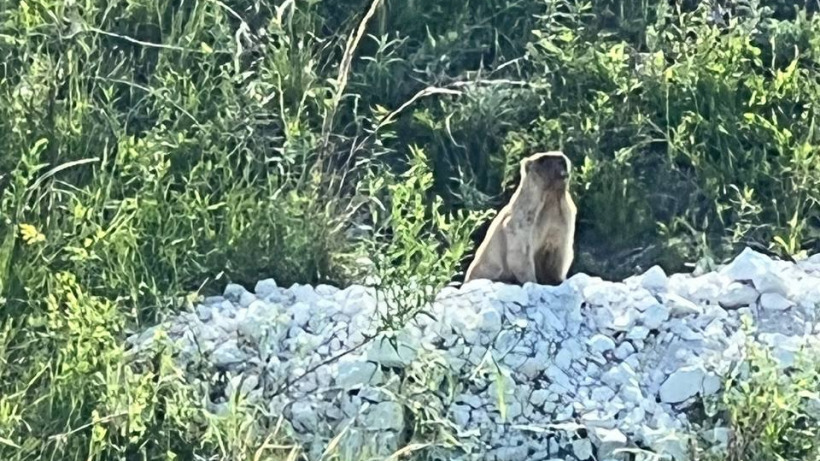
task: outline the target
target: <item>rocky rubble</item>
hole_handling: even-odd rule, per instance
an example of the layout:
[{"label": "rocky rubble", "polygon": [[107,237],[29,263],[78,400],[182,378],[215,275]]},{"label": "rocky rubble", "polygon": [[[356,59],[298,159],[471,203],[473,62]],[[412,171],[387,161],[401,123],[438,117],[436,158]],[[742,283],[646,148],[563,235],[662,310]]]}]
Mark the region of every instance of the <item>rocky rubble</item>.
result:
[{"label": "rocky rubble", "polygon": [[[221,297],[207,298],[192,311],[129,339],[139,350],[149,345],[160,328],[180,346],[180,363],[202,362],[229,380],[213,402],[213,411],[220,412],[237,392],[283,416],[311,459],[317,459],[333,436],[345,430],[339,451],[349,454],[385,456],[404,446],[410,436],[446,429],[461,443],[436,452],[439,459],[526,460],[553,459],[619,459],[617,449],[637,447],[683,460],[687,454],[686,436],[692,429],[686,410],[700,398],[718,393],[726,377],[743,357],[745,344],[751,339],[772,346],[779,361],[788,366],[804,346],[818,347],[817,309],[820,304],[820,255],[795,263],[775,261],[748,248],[726,267],[703,275],[675,274],[669,277],[658,267],[618,283],[578,274],[556,288],[529,284],[522,287],[481,281],[442,290],[427,311],[396,333],[379,335],[379,316],[386,309],[373,290],[357,285],[340,290],[326,285],[279,287],[271,279],[258,282],[253,292],[230,284]],[[709,435],[717,447],[727,442],[727,430],[718,426]],[[752,339],[741,326],[744,317],[755,325]],[[415,423],[435,417],[442,418],[433,425]]]}]

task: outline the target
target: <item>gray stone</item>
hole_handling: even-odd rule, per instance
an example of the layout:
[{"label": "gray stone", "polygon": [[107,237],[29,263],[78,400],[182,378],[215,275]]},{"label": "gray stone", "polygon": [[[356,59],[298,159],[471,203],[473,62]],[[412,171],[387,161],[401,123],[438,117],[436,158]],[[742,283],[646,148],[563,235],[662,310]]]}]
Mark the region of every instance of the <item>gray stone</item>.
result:
[{"label": "gray stone", "polygon": [[403,340],[403,338],[396,338],[395,344],[391,342],[386,336],[381,336],[374,340],[371,346],[368,350],[367,356],[368,360],[390,367],[404,367],[410,364],[417,356],[417,351],[415,347]]},{"label": "gray stone", "polygon": [[616,349],[614,353],[615,357],[620,360],[624,360],[632,354],[636,352],[635,348],[633,346],[630,342],[622,342]]},{"label": "gray stone", "polygon": [[592,458],[593,452],[593,448],[591,443],[588,438],[582,438],[584,439],[579,439],[572,442],[572,451],[576,458],[580,461],[584,461]]},{"label": "gray stone", "polygon": [[771,260],[765,256],[747,247],[729,264],[722,268],[719,272],[724,275],[735,281],[752,281],[760,274],[766,271],[767,267],[771,265]]},{"label": "gray stone", "polygon": [[603,460],[614,454],[616,450],[625,448],[627,444],[627,438],[619,429],[610,429],[598,427],[591,427],[589,434],[593,442],[597,447],[597,458]]},{"label": "gray stone", "polygon": [[607,336],[601,334],[597,334],[588,340],[587,344],[590,350],[594,354],[601,354],[613,350],[615,347],[615,343],[612,339]]},{"label": "gray stone", "polygon": [[259,383],[259,377],[254,374],[248,374],[246,375],[239,375],[231,377],[227,384],[225,394],[230,401],[234,396],[238,391],[241,395],[246,395],[258,387]]},{"label": "gray stone", "polygon": [[658,291],[665,290],[667,287],[669,282],[666,274],[662,268],[656,265],[652,267],[641,276],[640,285],[645,288],[651,291]]},{"label": "gray stone", "polygon": [[336,385],[346,390],[357,389],[367,384],[378,383],[381,379],[382,374],[376,363],[357,360],[343,360],[338,364],[338,373],[336,377]]},{"label": "gray stone", "polygon": [[638,405],[644,400],[644,396],[639,386],[628,383],[622,386],[620,390],[620,394],[623,400],[628,403]]},{"label": "gray stone", "polygon": [[508,284],[499,284],[495,291],[496,296],[498,300],[504,303],[510,303],[517,304],[521,306],[525,306],[529,304],[529,297],[523,286]]},{"label": "gray stone", "polygon": [[334,286],[329,285],[325,284],[320,284],[316,286],[315,291],[316,294],[322,297],[332,297],[341,290]]},{"label": "gray stone", "polygon": [[539,407],[543,405],[547,400],[549,393],[546,389],[538,389],[533,391],[530,397],[529,402],[533,405]]},{"label": "gray stone", "polygon": [[571,368],[572,362],[572,352],[567,348],[561,348],[558,352],[555,357],[555,364],[563,370],[567,371]]},{"label": "gray stone", "polygon": [[643,325],[651,330],[660,328],[669,317],[669,309],[661,304],[657,304],[650,307],[643,313],[642,320]]},{"label": "gray stone", "polygon": [[680,317],[688,315],[696,315],[702,313],[703,309],[691,301],[673,293],[668,293],[663,296],[665,303],[669,310],[671,316]]},{"label": "gray stone", "polygon": [[610,401],[615,397],[615,392],[611,389],[607,387],[598,387],[592,390],[591,395],[591,399],[597,402],[606,403]]},{"label": "gray stone", "polygon": [[294,284],[287,290],[295,297],[295,302],[300,303],[312,304],[318,301],[319,297],[312,286],[308,285]]},{"label": "gray stone", "polygon": [[710,429],[709,429],[702,432],[702,436],[706,442],[710,443],[713,448],[717,448],[720,450],[724,450],[728,449],[728,446],[731,432],[729,428],[723,427],[715,427]]},{"label": "gray stone", "polygon": [[661,386],[659,392],[661,401],[667,403],[680,403],[692,397],[701,391],[705,372],[701,366],[687,366],[679,369],[672,373]]},{"label": "gray stone", "polygon": [[729,309],[733,309],[745,306],[753,305],[757,301],[758,293],[752,286],[739,282],[733,282],[725,288],[720,296],[719,301],[720,306]]},{"label": "gray stone", "polygon": [[274,279],[271,278],[267,279],[259,280],[254,287],[254,291],[257,297],[261,298],[265,298],[273,294],[278,294],[279,288],[276,283]]},{"label": "gray stone", "polygon": [[559,368],[555,366],[549,366],[545,372],[547,377],[555,384],[559,385],[564,389],[568,391],[573,389],[574,387],[569,376],[563,371]]},{"label": "gray stone", "polygon": [[313,407],[309,402],[301,401],[295,401],[290,409],[291,417],[291,423],[297,432],[310,434],[315,432],[319,423],[317,413]]},{"label": "gray stone", "polygon": [[777,293],[763,293],[760,297],[760,306],[762,309],[774,311],[783,311],[790,308],[793,304],[793,303],[781,295]]},{"label": "gray stone", "polygon": [[211,360],[216,367],[223,368],[233,367],[248,360],[248,355],[239,349],[236,340],[228,340],[217,347],[213,352],[211,356]]},{"label": "gray stone", "polygon": [[642,340],[646,339],[649,334],[649,328],[644,326],[640,325],[634,327],[627,332],[627,339],[634,340]]},{"label": "gray stone", "polygon": [[456,424],[462,428],[467,428],[469,424],[470,420],[470,414],[471,410],[470,407],[462,405],[454,405],[451,410],[453,415],[453,419]]},{"label": "gray stone", "polygon": [[709,373],[703,378],[702,391],[703,395],[706,396],[712,395],[718,392],[722,385],[722,381],[719,376],[713,373]]},{"label": "gray stone", "polygon": [[248,293],[246,289],[241,285],[232,283],[226,284],[223,294],[224,298],[232,302],[237,303],[241,299],[242,295]]},{"label": "gray stone", "polygon": [[384,430],[389,430],[399,432],[404,428],[404,414],[402,405],[395,402],[386,401],[378,404],[371,408],[365,419],[368,427],[377,428]]},{"label": "gray stone", "polygon": [[775,293],[785,297],[789,295],[789,284],[779,273],[771,271],[765,271],[767,272],[762,272],[757,275],[754,280],[754,284],[758,291],[762,293]]},{"label": "gray stone", "polygon": [[196,309],[198,317],[202,322],[206,322],[211,320],[213,315],[213,307],[206,305],[198,305]]}]

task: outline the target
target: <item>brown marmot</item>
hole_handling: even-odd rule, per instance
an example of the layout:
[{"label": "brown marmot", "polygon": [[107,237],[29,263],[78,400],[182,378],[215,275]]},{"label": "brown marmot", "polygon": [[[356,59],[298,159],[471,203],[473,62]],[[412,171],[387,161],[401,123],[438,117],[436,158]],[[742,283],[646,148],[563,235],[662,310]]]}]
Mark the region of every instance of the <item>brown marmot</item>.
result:
[{"label": "brown marmot", "polygon": [[522,284],[530,282],[546,285],[557,285],[564,281],[573,258],[573,248],[576,214],[577,210],[569,192],[569,176],[572,164],[561,151],[535,153],[520,162],[521,181],[510,201],[496,216],[465,275],[464,283],[477,279],[487,279],[500,282]]}]

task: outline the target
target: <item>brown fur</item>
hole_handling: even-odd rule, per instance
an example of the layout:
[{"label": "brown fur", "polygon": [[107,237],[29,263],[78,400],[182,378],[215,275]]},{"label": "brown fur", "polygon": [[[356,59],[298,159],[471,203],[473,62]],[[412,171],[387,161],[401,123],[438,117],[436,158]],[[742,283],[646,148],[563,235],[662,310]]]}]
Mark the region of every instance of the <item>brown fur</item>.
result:
[{"label": "brown fur", "polygon": [[560,284],[565,279],[574,255],[573,249],[576,209],[568,188],[571,163],[562,152],[551,151],[534,154],[521,161],[521,181],[511,200],[496,216],[465,275],[464,283],[477,279],[487,279],[500,282],[522,284],[529,282],[547,285]]}]

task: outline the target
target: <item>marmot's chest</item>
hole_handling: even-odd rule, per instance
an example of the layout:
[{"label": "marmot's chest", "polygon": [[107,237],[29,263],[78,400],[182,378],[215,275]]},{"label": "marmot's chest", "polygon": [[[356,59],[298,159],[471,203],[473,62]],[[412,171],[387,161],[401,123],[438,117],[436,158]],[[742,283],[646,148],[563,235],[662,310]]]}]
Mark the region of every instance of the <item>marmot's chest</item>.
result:
[{"label": "marmot's chest", "polygon": [[531,229],[533,239],[549,246],[561,246],[567,239],[570,226],[569,217],[569,213],[560,206],[560,204],[556,204],[551,206],[546,206],[537,213],[534,219],[534,225]]}]

